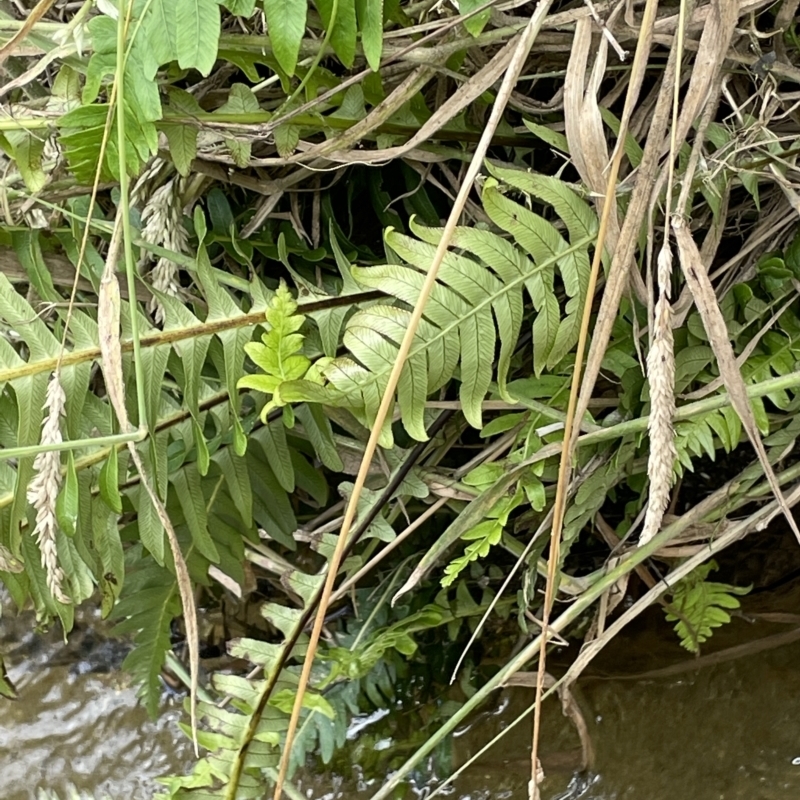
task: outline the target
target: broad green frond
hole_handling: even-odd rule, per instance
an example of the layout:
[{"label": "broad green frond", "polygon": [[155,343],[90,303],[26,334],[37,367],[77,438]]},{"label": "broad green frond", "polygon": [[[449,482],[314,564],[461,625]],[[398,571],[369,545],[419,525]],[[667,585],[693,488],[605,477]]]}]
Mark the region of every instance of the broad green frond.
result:
[{"label": "broad green frond", "polygon": [[[514,401],[507,387],[507,377],[523,324],[526,290],[534,310],[532,324],[535,373],[560,365],[576,343],[589,277],[589,250],[596,228],[593,212],[575,192],[557,180],[531,176],[527,188],[550,200],[571,234],[569,243],[552,223],[503,195],[494,179],[487,181],[483,191],[484,207],[500,230],[512,236],[517,245],[497,233],[482,229],[458,228],[453,238],[453,249],[446,254],[398,383],[397,400],[404,427],[414,439],[425,440],[423,417],[426,399],[456,376],[460,383],[459,394],[464,415],[472,426],[482,428],[482,405],[494,376],[502,399]],[[409,319],[409,308],[415,305],[442,231],[411,224],[417,239],[390,229],[386,234],[386,245],[406,263],[352,269],[352,276],[365,287],[379,289],[397,299],[395,305],[377,304],[357,311],[346,323],[343,342],[350,353],[320,364],[319,371],[328,382],[323,386],[310,386],[307,381],[288,382],[279,388],[284,401],[320,403],[347,408],[368,428],[372,423]],[[391,433],[387,424],[382,432],[381,445],[391,445]],[[261,378],[246,378],[246,385],[255,386],[255,382]],[[563,286],[559,291],[555,277],[559,275]]]}]

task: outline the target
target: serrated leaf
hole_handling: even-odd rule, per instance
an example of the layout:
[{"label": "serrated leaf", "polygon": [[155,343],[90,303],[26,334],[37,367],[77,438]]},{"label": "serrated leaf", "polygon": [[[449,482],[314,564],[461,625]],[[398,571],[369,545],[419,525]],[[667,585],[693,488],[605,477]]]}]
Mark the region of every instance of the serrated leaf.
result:
[{"label": "serrated leaf", "polygon": [[[259,102],[249,87],[240,83],[232,84],[226,103],[218,109],[216,113],[223,113],[244,114],[259,111]],[[251,143],[247,140],[238,140],[232,137],[227,137],[226,142],[238,166],[244,167],[249,164],[251,149]]]},{"label": "serrated leaf", "polygon": [[159,66],[178,59],[177,38],[178,34],[177,11],[177,3],[173,0],[150,0],[149,11],[144,18],[142,35],[146,36],[155,61]]},{"label": "serrated leaf", "polygon": [[341,472],[343,468],[343,463],[334,442],[331,425],[320,406],[303,404],[296,409],[296,413],[318,457],[327,468],[335,472]]},{"label": "serrated leaf", "polygon": [[[286,123],[276,127],[274,131],[275,144],[281,157],[286,158],[293,154],[299,142],[300,134],[300,130],[299,126]],[[277,0],[278,3],[284,0]]]},{"label": "serrated leaf", "polygon": [[107,506],[111,510],[118,514],[122,514],[122,502],[119,490],[118,459],[118,454],[116,448],[113,448],[101,469],[98,482],[100,497]]},{"label": "serrated leaf", "polygon": [[122,599],[114,610],[114,618],[123,620],[115,627],[115,633],[120,634],[135,632],[134,647],[121,666],[133,675],[140,687],[138,692],[151,716],[155,718],[161,698],[161,672],[167,651],[171,648],[170,636],[172,620],[180,614],[181,606],[173,576],[165,570],[155,567],[150,567],[155,585],[140,588]]},{"label": "serrated leaf", "polygon": [[[137,511],[137,522],[140,540],[146,549],[150,552],[157,563],[163,566],[164,562],[165,531],[157,512],[148,494],[142,486],[138,488],[136,505]],[[147,452],[149,448],[145,448],[143,452]]]},{"label": "serrated leaf", "polygon": [[181,176],[187,177],[191,170],[191,166],[197,154],[197,143],[198,129],[191,125],[172,123],[161,123],[160,128],[166,135],[173,163]]},{"label": "serrated leaf", "polygon": [[209,533],[205,498],[202,489],[200,475],[190,464],[170,476],[174,487],[182,510],[193,541],[200,553],[213,563],[218,563],[220,558],[217,548]]},{"label": "serrated leaf", "polygon": [[253,503],[252,492],[247,464],[245,459],[231,452],[231,449],[226,447],[217,451],[212,458],[224,475],[229,492],[246,527],[252,525],[253,517],[252,507]]},{"label": "serrated leaf", "polygon": [[286,492],[291,494],[295,488],[295,479],[290,450],[286,438],[286,429],[282,421],[278,421],[268,424],[258,431],[258,438],[263,448],[270,466],[281,486]]},{"label": "serrated leaf", "polygon": [[560,313],[557,299],[554,294],[547,292],[543,295],[544,302],[536,314],[533,325],[534,372],[538,377],[545,368],[549,357],[557,338],[560,321]]}]

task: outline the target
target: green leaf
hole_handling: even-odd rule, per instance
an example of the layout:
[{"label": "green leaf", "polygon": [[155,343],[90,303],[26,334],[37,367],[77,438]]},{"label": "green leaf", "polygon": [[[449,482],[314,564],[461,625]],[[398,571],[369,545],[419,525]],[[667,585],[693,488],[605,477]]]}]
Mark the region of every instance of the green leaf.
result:
[{"label": "green leaf", "polygon": [[249,17],[253,14],[256,4],[256,0],[224,0],[223,5],[232,13],[240,16]]},{"label": "green leaf", "polygon": [[192,418],[191,423],[196,453],[196,463],[198,472],[202,476],[207,475],[210,462],[210,458],[209,451],[202,428],[196,419]]},{"label": "green leaf", "polygon": [[298,145],[300,136],[300,127],[289,123],[276,126],[274,133],[275,143],[280,156],[286,158],[292,155]]},{"label": "green leaf", "polygon": [[71,537],[75,535],[79,508],[79,487],[73,452],[69,450],[67,454],[67,463],[65,479],[58,496],[56,504],[56,516],[59,527],[66,535]]},{"label": "green leaf", "polygon": [[537,376],[541,375],[547,364],[549,357],[557,338],[560,323],[558,302],[554,294],[542,292],[543,303],[534,320],[533,329],[534,372]]},{"label": "green leaf", "polygon": [[0,695],[8,699],[17,699],[17,695],[16,690],[13,684],[9,679],[5,665],[2,659],[0,659]]},{"label": "green leaf", "polygon": [[[479,13],[464,21],[464,27],[473,37],[477,37],[483,30],[490,17],[490,10],[488,9]],[[484,0],[460,0],[459,4],[459,8],[462,15],[466,14],[486,4]]]},{"label": "green leaf", "polygon": [[684,647],[689,651],[697,653],[700,645],[709,639],[714,629],[730,621],[730,615],[723,609],[736,609],[741,605],[736,596],[747,594],[751,587],[740,587],[708,581],[707,575],[718,568],[716,562],[712,560],[698,567],[674,587],[672,604],[665,607],[667,621],[676,622],[675,629]]},{"label": "green leaf", "polygon": [[286,438],[286,430],[282,421],[277,421],[266,425],[254,435],[261,443],[270,466],[282,488],[290,495],[295,489],[295,479],[290,450]]},{"label": "green leaf", "polygon": [[143,21],[143,32],[146,36],[153,55],[154,61],[159,65],[167,64],[178,59],[178,48],[177,41],[178,33],[177,10],[178,4],[173,0],[150,0],[150,8]]},{"label": "green leaf", "polygon": [[46,176],[42,167],[42,156],[46,140],[44,136],[20,131],[8,131],[5,135],[12,146],[15,163],[23,179],[28,190],[33,193],[39,192],[44,186],[46,182]]},{"label": "green leaf", "polygon": [[194,542],[201,554],[214,563],[218,563],[220,558],[217,548],[209,533],[205,498],[203,492],[199,473],[190,464],[170,476],[186,522]]},{"label": "green leaf", "polygon": [[264,7],[267,23],[267,32],[276,58],[280,66],[290,77],[294,75],[299,52],[306,26],[307,5],[306,0],[291,2],[284,0],[264,0]]},{"label": "green leaf", "polygon": [[[237,83],[232,85],[226,103],[218,109],[216,113],[224,113],[243,114],[257,112],[260,108],[258,101],[250,88],[243,84]],[[242,141],[228,136],[226,142],[237,165],[245,168],[249,163],[251,151],[251,145],[249,141]]]},{"label": "green leaf", "polygon": [[527,120],[523,120],[526,127],[535,135],[551,146],[565,153],[569,154],[569,148],[567,139],[565,135],[547,126]]},{"label": "green leaf", "polygon": [[334,0],[314,0],[323,22],[324,27],[331,30],[330,42],[334,51],[345,67],[351,68],[355,59],[357,30],[355,0],[336,0],[336,11],[335,20],[332,16],[334,9]]},{"label": "green leaf", "polygon": [[191,125],[172,123],[161,123],[159,127],[166,135],[172,160],[180,175],[187,177],[191,170],[192,163],[196,157],[198,130],[195,126]]},{"label": "green leaf", "polygon": [[177,60],[182,69],[196,68],[203,76],[208,76],[216,60],[220,33],[220,12],[216,0],[173,0],[175,7],[175,23]]},{"label": "green leaf", "polygon": [[[165,532],[161,520],[148,492],[140,485],[137,490],[136,497],[137,521],[140,539],[145,548],[150,552],[157,563],[163,566],[165,549]],[[155,471],[150,447],[144,446],[139,449],[147,475],[153,475]]]},{"label": "green leaf", "polygon": [[95,500],[92,504],[92,532],[94,549],[99,554],[102,571],[99,582],[102,594],[101,610],[103,618],[107,617],[112,611],[122,589],[125,579],[125,571],[124,556],[117,521],[117,515]]},{"label": "green leaf", "polygon": [[325,467],[335,472],[342,472],[343,464],[334,440],[330,421],[325,415],[321,407],[315,404],[309,405],[303,404],[296,409],[296,413],[316,454]]},{"label": "green leaf", "polygon": [[212,458],[224,475],[229,492],[240,515],[244,524],[249,527],[253,522],[253,501],[251,484],[246,460],[232,452],[230,447],[224,447],[217,451]]},{"label": "green leaf", "polygon": [[271,301],[265,316],[271,330],[262,336],[262,343],[251,342],[244,347],[247,354],[264,373],[241,378],[238,382],[239,388],[254,388],[274,396],[262,409],[261,415],[264,420],[271,409],[285,405],[280,395],[280,385],[284,382],[299,380],[305,375],[310,365],[309,359],[302,352],[304,336],[298,332],[303,325],[304,317],[295,313],[297,305],[287,287],[282,282]]},{"label": "green leaf", "polygon": [[106,460],[101,469],[98,481],[100,496],[110,510],[118,514],[122,514],[122,502],[119,490],[118,461],[118,454],[115,447]]},{"label": "green leaf", "polygon": [[383,37],[383,0],[356,0],[356,10],[359,29],[361,33],[363,51],[369,65],[373,72],[378,72],[382,53]]},{"label": "green leaf", "polygon": [[118,635],[134,633],[134,647],[123,663],[123,668],[132,674],[139,687],[138,695],[142,698],[151,717],[155,718],[161,699],[161,673],[166,654],[170,648],[171,623],[181,612],[180,601],[174,576],[164,569],[153,564],[149,558],[129,576],[129,584],[123,597],[114,609],[113,618],[120,621],[113,630]]},{"label": "green leaf", "polygon": [[[312,692],[306,692],[303,697],[303,707],[312,710],[319,712],[329,719],[334,719],[335,713],[329,702],[320,694]],[[297,692],[288,688],[274,694],[270,700],[270,705],[280,709],[287,714],[291,713]]]}]

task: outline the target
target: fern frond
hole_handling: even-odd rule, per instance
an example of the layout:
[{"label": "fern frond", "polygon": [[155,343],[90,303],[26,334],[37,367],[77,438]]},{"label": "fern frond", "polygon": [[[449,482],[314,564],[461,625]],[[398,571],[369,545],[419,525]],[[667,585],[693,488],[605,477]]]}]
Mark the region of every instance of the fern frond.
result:
[{"label": "fern frond", "polygon": [[114,634],[134,634],[134,647],[124,661],[122,667],[130,672],[139,685],[137,694],[144,702],[145,706],[152,717],[156,715],[161,694],[160,675],[167,652],[170,648],[170,627],[172,622],[181,612],[180,599],[174,575],[154,562],[147,560],[143,566],[129,574],[123,597],[114,609],[112,618],[120,621],[114,628]]},{"label": "fern frond", "polygon": [[[464,415],[473,427],[482,427],[481,407],[495,373],[501,397],[513,400],[506,386],[511,358],[519,337],[524,315],[523,290],[530,296],[535,313],[533,320],[534,362],[537,374],[560,363],[575,344],[589,275],[588,249],[596,232],[596,220],[589,206],[561,181],[521,173],[512,175],[518,183],[528,176],[527,189],[551,201],[571,235],[568,243],[552,223],[504,196],[494,178],[487,181],[482,194],[484,208],[497,226],[515,239],[517,245],[488,230],[457,228],[452,241],[455,249],[446,255],[398,384],[397,399],[403,424],[412,438],[425,440],[423,415],[426,398],[456,376],[460,379],[460,398]],[[285,401],[305,401],[347,408],[367,427],[371,426],[409,318],[408,308],[414,306],[442,231],[411,224],[417,238],[387,230],[386,247],[407,263],[351,269],[352,276],[365,287],[376,288],[396,298],[397,304],[377,304],[357,311],[346,323],[343,340],[350,354],[322,363],[319,369],[327,381],[326,386],[310,385],[308,381],[289,381],[280,388]],[[563,313],[555,283],[555,275],[560,274],[566,299]],[[382,432],[381,445],[391,445],[391,432],[387,423]]]},{"label": "fern frond", "polygon": [[691,652],[699,652],[699,646],[710,638],[714,629],[730,621],[729,610],[739,608],[740,602],[737,597],[748,593],[752,587],[739,587],[707,580],[708,575],[719,566],[712,560],[697,568],[674,587],[672,603],[665,609],[667,621],[676,622],[675,629],[680,639],[681,645]]}]

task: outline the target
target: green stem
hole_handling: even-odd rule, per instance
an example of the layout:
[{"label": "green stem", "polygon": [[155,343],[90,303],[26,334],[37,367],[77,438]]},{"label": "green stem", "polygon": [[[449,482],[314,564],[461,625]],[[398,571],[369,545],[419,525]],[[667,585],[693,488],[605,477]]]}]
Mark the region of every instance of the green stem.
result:
[{"label": "green stem", "polygon": [[138,306],[136,299],[136,285],[135,264],[133,254],[133,236],[130,219],[129,192],[129,180],[126,157],[127,141],[126,136],[125,99],[126,36],[132,12],[132,0],[120,4],[117,28],[117,45],[116,64],[117,106],[116,111],[119,183],[119,199],[118,212],[122,218],[124,256],[130,302],[130,319],[137,401],[138,425],[140,430],[146,430],[147,423],[144,390],[144,376],[139,335]]},{"label": "green stem", "polygon": [[133,431],[135,432],[117,434],[101,437],[79,439],[55,443],[3,448],[0,452],[0,462],[12,458],[19,458],[33,456],[41,452],[57,452],[66,451],[101,445],[109,445],[124,444],[131,441],[136,442],[141,441],[148,435],[143,431]]}]

